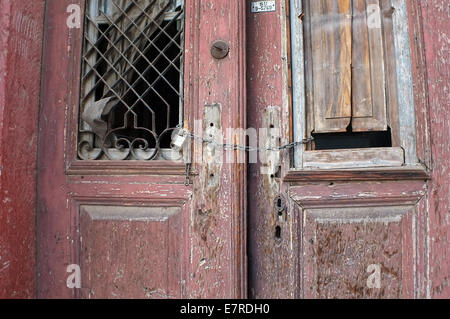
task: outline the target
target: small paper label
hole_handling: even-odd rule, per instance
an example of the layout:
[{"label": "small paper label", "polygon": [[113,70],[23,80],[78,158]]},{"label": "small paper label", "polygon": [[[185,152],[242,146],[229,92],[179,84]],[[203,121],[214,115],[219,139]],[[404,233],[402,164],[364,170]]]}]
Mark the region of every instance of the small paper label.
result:
[{"label": "small paper label", "polygon": [[276,1],[255,1],[257,2],[252,2],[251,7],[251,11],[252,13],[271,12],[276,11]]}]

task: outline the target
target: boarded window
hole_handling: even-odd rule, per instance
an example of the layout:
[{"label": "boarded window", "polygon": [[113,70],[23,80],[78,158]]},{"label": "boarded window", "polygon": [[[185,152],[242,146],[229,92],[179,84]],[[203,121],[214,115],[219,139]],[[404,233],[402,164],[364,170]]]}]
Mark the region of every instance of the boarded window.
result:
[{"label": "boarded window", "polygon": [[[392,47],[391,39],[392,31],[388,22],[390,6],[389,1],[385,0],[303,0],[303,6],[305,11],[304,24],[305,55],[307,102],[307,109],[314,114],[309,115],[308,134],[338,133],[389,132],[389,94],[387,86],[388,80],[388,71]],[[383,137],[382,143],[385,144],[389,137]]]},{"label": "boarded window", "polygon": [[171,136],[175,127],[182,123],[183,89],[184,23],[184,10],[183,1],[177,0],[86,0],[85,15],[79,131],[79,158],[85,160],[138,160],[169,159],[169,155],[165,156],[164,149],[169,147]]}]

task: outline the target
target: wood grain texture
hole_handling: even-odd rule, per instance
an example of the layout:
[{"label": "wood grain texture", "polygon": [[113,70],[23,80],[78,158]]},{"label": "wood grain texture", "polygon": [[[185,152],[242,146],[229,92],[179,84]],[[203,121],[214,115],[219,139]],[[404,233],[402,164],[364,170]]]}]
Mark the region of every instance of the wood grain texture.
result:
[{"label": "wood grain texture", "polygon": [[0,5],[0,142],[0,298],[35,298],[36,281],[35,274],[35,262],[36,246],[35,242],[36,172],[36,165],[38,134],[38,119],[42,49],[44,6],[46,1],[40,0],[33,1],[21,0],[1,0]]},{"label": "wood grain texture", "polygon": [[385,181],[381,182],[373,181],[354,181],[350,183],[344,181],[326,182],[314,182],[310,181],[297,185],[292,185],[290,189],[290,196],[297,204],[303,208],[333,208],[352,207],[381,206],[400,205],[405,206],[416,205],[419,201],[425,197],[427,189],[426,184],[422,181]]},{"label": "wood grain texture", "polygon": [[383,131],[387,130],[387,110],[385,88],[385,65],[384,44],[380,4],[378,0],[353,0],[352,47],[352,130],[356,132],[373,131]]},{"label": "wood grain texture", "polygon": [[283,180],[287,182],[296,183],[294,182],[317,181],[350,181],[373,180],[383,181],[392,180],[420,180],[424,181],[431,178],[425,167],[419,166],[417,167],[382,168],[374,169],[375,168],[358,169],[345,169],[323,170],[317,170],[313,169],[307,170],[302,169],[300,170],[291,170],[284,175]]},{"label": "wood grain texture", "polygon": [[313,65],[314,119],[314,129],[315,133],[336,132],[344,132],[350,123],[351,113],[351,79],[352,47],[351,0],[321,0],[321,1],[310,1],[312,54]]},{"label": "wood grain texture", "polygon": [[[246,165],[225,163],[219,165],[206,163],[203,150],[197,144],[196,151],[201,160],[195,165],[199,175],[194,181],[194,193],[198,195],[193,200],[194,204],[191,213],[191,245],[189,289],[191,298],[206,298],[212,296],[216,298],[243,298],[247,296],[246,265]],[[220,105],[223,111],[221,115],[221,128],[245,128],[246,118],[246,22],[246,1],[209,0],[195,1],[189,0],[191,20],[186,22],[192,35],[187,42],[191,47],[187,47],[192,51],[191,60],[185,62],[192,64],[196,71],[191,73],[185,83],[194,83],[194,86],[188,85],[186,96],[192,93],[195,97],[188,105],[196,106],[192,115],[195,120],[204,120],[205,106]],[[230,54],[222,60],[214,59],[210,53],[212,43],[218,39],[228,42],[230,46]],[[225,139],[225,143],[244,143],[237,138],[231,142]],[[233,157],[238,159],[239,153],[234,152]]]},{"label": "wood grain texture", "polygon": [[108,161],[98,162],[100,161],[86,161],[74,160],[67,166],[66,173],[70,175],[146,175],[160,176],[169,175],[186,175],[184,162],[160,161],[153,161],[144,163],[132,161],[124,161],[120,162]]},{"label": "wood grain texture", "polygon": [[80,264],[83,284],[81,292],[84,298],[95,299],[113,298],[120,299],[134,298],[147,299],[182,298],[183,254],[183,241],[182,210],[178,207],[136,207],[98,206],[81,206],[80,227],[81,240],[80,255]]},{"label": "wood grain texture", "polygon": [[[416,234],[412,234],[414,209],[409,207],[394,207],[378,208],[362,207],[360,208],[336,209],[319,210],[321,209],[305,210],[304,238],[305,290],[305,298],[379,298],[384,299],[411,298],[414,294],[413,286],[414,280],[413,276],[414,260],[411,258],[413,254],[412,237]],[[374,266],[379,268],[379,287],[369,286],[368,282]]]},{"label": "wood grain texture", "polygon": [[396,61],[395,39],[392,16],[393,12],[391,0],[380,0],[381,14],[382,12],[381,18],[383,31],[384,63],[384,67],[386,75],[386,88],[387,120],[387,124],[391,129],[392,147],[398,147],[401,145],[400,136],[400,127],[399,118],[401,111],[398,105],[402,105],[398,99],[398,87],[396,79],[397,78]]},{"label": "wood grain texture", "polygon": [[[153,296],[195,298],[241,298],[246,296],[245,229],[246,206],[245,187],[245,165],[227,165],[215,172],[220,182],[220,189],[210,193],[206,187],[210,175],[205,176],[201,156],[192,171],[198,175],[192,176],[193,185],[185,187],[184,167],[177,163],[112,163],[108,162],[82,163],[76,161],[78,115],[82,30],[64,28],[67,18],[66,9],[69,4],[79,4],[83,9],[84,1],[48,0],[46,8],[45,38],[42,97],[38,191],[38,296],[42,298],[76,298],[89,296],[85,290],[77,291],[66,288],[66,265],[79,263],[83,258],[84,248],[98,260],[84,263],[85,288],[94,287],[98,295],[112,298],[116,295],[130,297]],[[241,127],[245,120],[245,4],[241,2],[187,0],[186,4],[185,75],[185,103],[184,126],[194,132],[194,120],[203,119],[203,103],[220,104],[228,111],[222,118],[224,127]],[[158,224],[147,225],[121,220],[93,222],[83,214],[82,206],[98,206],[108,216],[107,207],[116,206],[126,211],[131,207],[174,207],[179,211],[170,230]],[[123,257],[130,251],[130,258],[113,262],[107,270],[124,269],[127,277],[118,281],[118,288],[110,284],[116,277],[110,274],[99,273],[105,261],[100,252],[102,248],[109,253],[115,251]],[[226,59],[218,61],[210,56],[210,43],[219,38],[230,42],[231,52]],[[128,229],[135,226],[137,233],[148,242],[163,240],[151,247],[144,240],[139,242],[150,250],[146,252],[132,246],[139,238]],[[87,242],[80,240],[79,223],[84,225]],[[152,247],[162,256],[161,260],[148,256]],[[149,287],[140,286],[139,277],[155,283]],[[150,275],[147,268],[152,264],[160,271]],[[106,280],[106,284],[94,280],[97,273]],[[134,269],[142,256],[145,267]],[[168,261],[169,270],[163,267],[162,260]],[[204,198],[208,199],[208,207],[202,206]],[[167,241],[165,235],[176,239]],[[56,60],[60,68],[53,68]],[[112,235],[112,243],[105,239]],[[122,240],[126,247],[118,245]],[[178,275],[179,269],[183,269],[182,275]],[[173,279],[163,280],[173,275]]]},{"label": "wood grain texture", "polygon": [[335,169],[348,168],[353,169],[367,167],[365,168],[376,167],[401,167],[404,163],[404,151],[400,148],[373,148],[371,149],[332,150],[312,151],[306,151],[304,154],[304,158],[303,162],[304,168],[329,169]]},{"label": "wood grain texture", "polygon": [[[417,40],[420,34],[413,37],[414,30],[418,31],[414,24],[408,25],[408,18],[411,13],[403,0],[353,0],[352,5],[352,41],[351,45],[352,67],[352,115],[350,123],[353,131],[362,131],[385,130],[389,127],[391,134],[393,147],[402,147],[405,151],[405,164],[414,166],[418,163],[416,152],[416,147],[423,147],[416,144],[417,138],[423,138],[427,133],[421,130],[416,130],[416,124],[424,122],[424,107],[415,107],[413,96],[421,97],[413,87],[422,88],[421,81],[415,80],[412,76],[412,69],[411,48],[415,49],[421,45]],[[311,23],[311,4],[318,6],[323,2],[304,1],[304,29],[294,22],[294,32],[304,32],[304,68],[305,78],[295,76],[302,69],[298,67],[299,61],[295,65],[294,80],[301,82],[294,82],[294,88],[301,85],[305,86],[305,93],[302,98],[305,102],[303,113],[297,111],[303,104],[294,99],[295,120],[299,122],[294,124],[296,130],[306,130],[294,133],[298,140],[302,135],[309,136],[314,132],[316,113],[315,109],[314,68]],[[295,167],[303,167],[303,149],[297,148],[294,155]],[[415,118],[415,111],[419,112],[418,116],[423,117],[417,122]],[[304,149],[309,150],[314,149],[314,142]],[[367,12],[369,8],[375,8],[379,5],[381,9]],[[297,51],[302,46],[293,44]],[[369,27],[369,22],[373,23],[376,22],[373,27]],[[321,89],[327,90],[325,83]],[[293,98],[299,99],[297,92]],[[296,36],[295,41],[300,40]]]},{"label": "wood grain texture", "polygon": [[352,31],[352,109],[352,117],[372,117],[373,113],[372,82],[367,80],[371,78],[371,55],[369,43],[369,30],[367,24],[367,4],[366,0],[353,0]]},{"label": "wood grain texture", "polygon": [[[393,25],[395,56],[397,92],[397,96],[399,108],[399,114],[398,118],[399,124],[399,132],[400,145],[405,151],[405,163],[408,165],[414,165],[418,163],[416,147],[417,139],[415,128],[416,126],[416,116],[414,96],[415,85],[412,74],[412,64],[411,55],[413,42],[409,41],[411,33],[414,29],[410,27],[408,17],[412,13],[408,10],[407,1],[401,0],[391,0],[393,11],[392,17]],[[420,132],[417,134],[424,134],[424,132]]]},{"label": "wood grain texture", "polygon": [[[416,253],[426,248],[425,235],[422,228],[422,224],[427,212],[421,208],[426,204],[427,186],[423,181],[401,181],[369,182],[339,182],[323,183],[313,182],[290,186],[290,195],[302,212],[302,228],[301,239],[304,257],[299,260],[303,268],[304,280],[302,288],[302,296],[309,298],[412,298],[421,296],[416,285],[423,277],[423,270],[423,256]],[[366,283],[371,273],[367,271],[370,265],[378,265],[380,272],[380,288],[371,287]]]},{"label": "wood grain texture", "polygon": [[[428,181],[431,177],[426,166],[410,160],[407,165],[391,168],[337,169],[324,170],[316,169],[292,169],[287,151],[283,156],[281,179],[262,176],[258,178],[258,165],[250,165],[250,174],[249,191],[255,199],[250,202],[250,267],[251,295],[259,297],[305,297],[310,265],[316,265],[323,270],[321,276],[336,288],[341,282],[330,282],[328,263],[336,262],[336,268],[350,280],[351,286],[357,288],[348,295],[346,286],[336,289],[330,289],[330,295],[350,297],[355,296],[395,297],[400,295],[405,298],[422,297],[427,281],[426,269],[427,265],[427,203]],[[346,234],[355,232],[359,234],[356,246],[363,250],[382,241],[380,234],[391,236],[383,248],[393,246],[404,249],[392,259],[392,264],[385,268],[399,271],[391,286],[388,278],[383,281],[384,292],[369,291],[365,285],[368,275],[362,265],[371,258],[370,254],[348,254],[355,267],[353,273],[346,272],[345,265],[340,267],[341,255],[331,253],[320,263],[306,262],[304,257],[307,252],[307,242],[304,236],[308,223],[305,219],[311,209],[321,209],[320,215],[327,215],[332,211],[356,207],[356,213],[371,211],[375,208],[385,210],[400,205],[402,210],[407,211],[405,222],[387,224],[375,222],[367,226],[353,223],[352,217],[348,214],[337,215],[337,228],[342,228]],[[264,123],[264,110],[267,105],[277,105],[277,100],[282,106],[281,114],[287,114],[289,106],[277,95],[288,87],[284,77],[270,68],[279,58],[275,48],[270,45],[278,38],[278,16],[267,14],[263,15],[252,15],[248,18],[250,39],[249,92],[249,125],[256,128]],[[280,218],[274,213],[272,197],[278,190],[278,195],[287,195],[292,199],[285,214]],[[402,62],[393,59],[393,69],[408,61],[407,44],[402,39],[399,47],[391,43],[391,52],[403,47],[399,58]],[[395,22],[397,30],[402,29],[414,37],[413,31],[409,29],[402,11],[401,16]],[[324,242],[332,242],[333,228],[325,225],[320,234]],[[291,21],[301,20],[301,12],[296,1],[289,1],[293,7]],[[340,245],[355,247],[353,239],[347,236],[341,242],[336,236],[334,248]],[[305,97],[306,101],[312,100],[312,90],[306,79],[302,82],[293,85],[305,85],[306,90]],[[409,113],[411,105],[407,105],[396,96],[389,94],[388,98],[395,98]],[[411,127],[406,127],[406,119],[401,124],[405,135],[411,136]],[[275,229],[279,225],[281,232],[281,240],[275,240]],[[398,73],[387,74],[395,84],[398,80]],[[289,127],[288,118],[281,116],[282,127]],[[412,86],[410,82],[399,96],[404,96]],[[284,12],[282,11],[280,40],[283,44],[282,28]],[[403,142],[408,151],[417,146]],[[297,125],[302,131],[307,124],[303,121]],[[392,1],[383,1],[384,8],[388,8]],[[307,22],[308,11],[305,5],[305,15],[303,22]],[[383,254],[381,249],[372,256],[378,257]],[[283,137],[289,136],[289,132],[282,129]],[[306,51],[308,49],[308,38],[304,37]],[[309,63],[305,60],[305,70],[307,75]],[[293,23],[298,31],[301,23]],[[418,110],[423,111],[423,105],[417,105]],[[426,132],[418,131],[418,135],[423,136]],[[423,126],[423,117],[417,121]],[[394,41],[392,37],[383,41]],[[395,229],[395,236],[389,231]],[[401,83],[406,83],[407,75]],[[301,114],[291,114],[298,118]],[[295,133],[302,136],[303,131]],[[267,87],[274,89],[267,92]],[[304,58],[308,59],[307,51]],[[399,121],[393,117],[393,122]]]},{"label": "wood grain texture", "polygon": [[307,123],[308,134],[313,131],[317,133],[336,132],[344,132],[351,123],[352,130],[356,132],[375,131],[384,131],[388,128],[385,65],[386,61],[385,50],[386,45],[392,47],[393,43],[385,41],[384,33],[391,25],[383,25],[384,19],[379,0],[353,0],[348,2],[344,1],[305,1],[305,45],[306,73],[307,77],[305,81],[308,118],[312,111],[314,118],[314,125]]},{"label": "wood grain texture", "polygon": [[[295,234],[299,228],[299,221],[293,206],[280,217],[273,209],[274,198],[281,193],[285,194],[279,179],[273,178],[268,174],[261,174],[262,163],[249,164],[249,178],[247,191],[249,195],[248,245],[249,271],[249,297],[254,298],[294,298],[298,297],[300,277],[298,270],[297,257],[299,246]],[[263,14],[256,14],[248,13],[247,17],[248,33],[248,77],[248,127],[259,128],[266,128],[271,124],[281,128],[282,143],[289,141],[289,118],[292,113],[289,107],[289,88],[287,79],[288,73],[287,67],[288,61],[286,44],[288,40],[286,31],[289,24],[289,9],[286,5],[288,1],[277,1],[277,11]],[[277,108],[281,111],[277,123],[270,123],[270,115],[269,108]],[[280,227],[281,239],[275,239],[275,227]],[[289,165],[288,159],[284,158],[281,165]],[[251,4],[251,0],[247,0],[247,5]]]},{"label": "wood grain texture", "polygon": [[420,2],[421,14],[423,18],[424,48],[427,70],[427,95],[431,128],[431,143],[433,174],[433,180],[430,185],[429,198],[429,222],[430,268],[429,267],[430,284],[428,288],[428,296],[434,298],[450,298],[450,256],[448,247],[450,246],[450,188],[449,184],[450,172],[450,167],[449,163],[450,155],[450,102],[448,90],[448,85],[450,78],[450,61],[448,56],[450,32],[450,20],[448,16],[448,2],[444,0],[429,0]]}]

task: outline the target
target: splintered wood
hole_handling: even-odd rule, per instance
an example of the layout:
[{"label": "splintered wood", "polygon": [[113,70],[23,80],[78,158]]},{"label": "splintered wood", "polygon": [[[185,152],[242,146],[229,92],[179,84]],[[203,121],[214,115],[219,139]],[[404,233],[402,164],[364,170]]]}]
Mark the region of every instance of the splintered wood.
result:
[{"label": "splintered wood", "polygon": [[314,125],[313,129],[315,133],[345,132],[350,125],[353,131],[357,132],[368,131],[382,131],[387,130],[387,112],[385,86],[385,65],[384,42],[381,18],[381,8],[378,0],[316,0],[305,2],[306,19],[309,19],[310,27],[304,28],[311,33],[305,36],[307,42],[311,40],[310,66],[312,66],[312,84],[309,89],[312,93],[312,100],[314,116]]}]

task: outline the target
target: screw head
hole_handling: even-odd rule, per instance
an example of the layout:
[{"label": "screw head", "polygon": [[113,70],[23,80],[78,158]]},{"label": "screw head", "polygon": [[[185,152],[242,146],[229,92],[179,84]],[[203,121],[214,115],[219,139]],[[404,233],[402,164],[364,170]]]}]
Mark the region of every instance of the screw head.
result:
[{"label": "screw head", "polygon": [[211,55],[216,59],[221,59],[225,58],[228,54],[230,50],[230,48],[229,44],[225,41],[221,40],[216,40],[218,41],[214,41],[211,46]]}]

